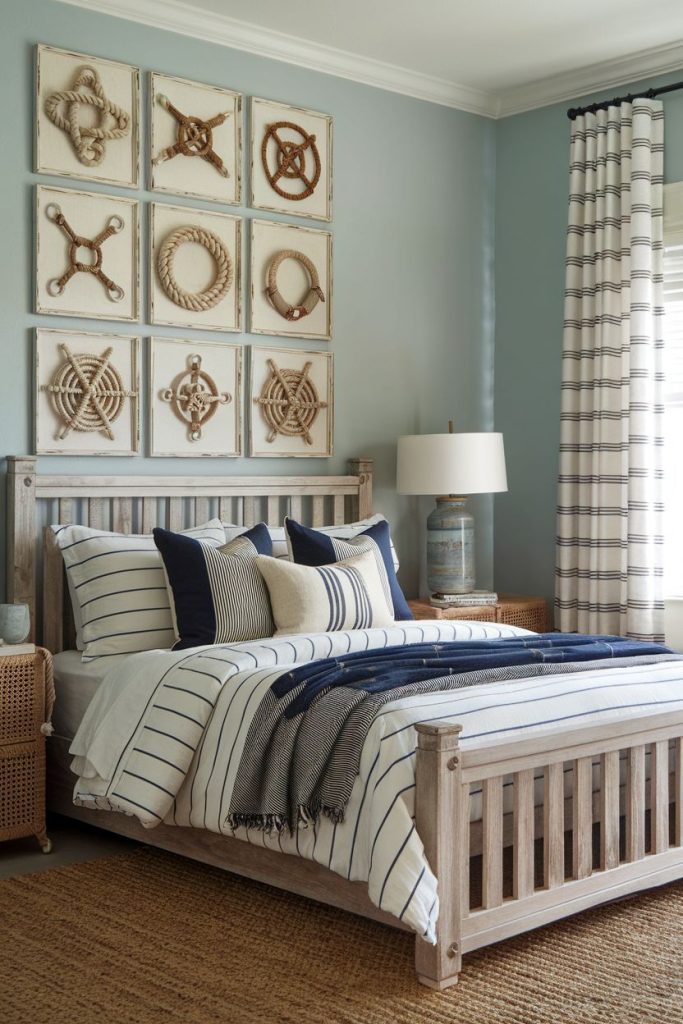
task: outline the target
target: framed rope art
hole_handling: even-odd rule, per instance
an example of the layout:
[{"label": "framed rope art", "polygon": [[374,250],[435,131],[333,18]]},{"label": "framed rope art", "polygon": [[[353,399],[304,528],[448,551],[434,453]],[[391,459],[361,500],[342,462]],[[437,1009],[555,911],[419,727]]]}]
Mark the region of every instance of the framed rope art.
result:
[{"label": "framed rope art", "polygon": [[251,270],[250,329],[251,333],[301,337],[311,339],[330,340],[332,336],[332,235],[326,231],[278,222],[251,220]]},{"label": "framed rope art", "polygon": [[234,332],[241,330],[241,218],[212,211],[152,203],[150,209],[150,319],[152,323]]},{"label": "framed rope art", "polygon": [[155,73],[150,73],[150,113],[151,135],[149,179],[151,190],[195,197],[235,205],[241,203],[242,96],[237,92]]},{"label": "framed rope art", "polygon": [[39,44],[36,53],[36,75],[35,170],[39,173],[89,180],[120,186],[137,188],[139,178],[139,69],[133,66]]},{"label": "framed rope art", "polygon": [[35,345],[35,446],[37,454],[136,455],[139,451],[139,341],[137,337],[43,329],[37,329]]},{"label": "framed rope art", "polygon": [[250,103],[251,123],[251,204],[254,208],[327,221],[332,220],[332,116],[259,98],[252,98]]},{"label": "framed rope art", "polygon": [[250,437],[249,454],[253,457],[326,457],[333,454],[333,356],[326,352],[309,352],[296,349],[274,349],[252,346],[250,350],[250,376],[249,399]]},{"label": "framed rope art", "polygon": [[150,340],[150,455],[181,457],[229,457],[242,455],[242,347],[225,343],[155,337]]},{"label": "framed rope art", "polygon": [[39,186],[36,190],[36,245],[35,300],[36,312],[110,320],[137,321],[139,317],[139,205],[137,200],[102,194]]}]

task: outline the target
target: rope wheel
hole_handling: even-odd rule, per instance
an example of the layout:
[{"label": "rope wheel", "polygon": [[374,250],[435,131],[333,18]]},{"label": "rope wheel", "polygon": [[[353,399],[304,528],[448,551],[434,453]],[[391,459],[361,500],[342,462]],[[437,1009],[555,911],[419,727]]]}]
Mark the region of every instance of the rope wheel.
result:
[{"label": "rope wheel", "polygon": [[188,436],[190,441],[201,440],[202,428],[215,414],[220,404],[229,404],[233,397],[227,392],[220,393],[213,378],[201,368],[201,356],[194,355],[189,358],[189,370],[184,371],[175,378],[170,387],[161,392],[162,401],[169,402],[178,418],[188,425]]},{"label": "rope wheel", "polygon": [[207,121],[191,115],[185,115],[174,106],[166,96],[160,95],[157,100],[170,113],[177,123],[177,139],[173,145],[164,149],[152,162],[156,164],[172,159],[178,155],[202,158],[215,167],[219,174],[228,179],[229,173],[223,161],[213,148],[213,129],[223,124],[230,117],[229,112],[219,113]]},{"label": "rope wheel", "polygon": [[[273,190],[284,199],[297,201],[302,200],[312,195],[320,179],[321,173],[321,160],[316,144],[316,136],[308,133],[294,122],[281,121],[266,126],[261,147],[262,162],[265,175]],[[300,180],[304,186],[302,191],[296,192],[288,191],[277,183],[283,178],[290,180]],[[271,139],[275,145],[275,169],[271,171],[268,161],[268,149]],[[281,136],[280,132],[285,130],[295,133],[299,137],[293,139]],[[307,154],[310,154],[313,165],[312,175],[307,172]]]},{"label": "rope wheel", "polygon": [[[71,90],[54,92],[45,101],[45,112],[55,126],[65,131],[69,136],[79,162],[87,166],[97,166],[102,163],[106,153],[106,142],[125,137],[130,129],[130,115],[107,98],[96,70],[90,67],[83,67],[77,72]],[[90,127],[80,126],[78,118],[81,105],[87,105],[98,111],[98,125]],[[66,117],[58,111],[61,103],[66,103]]]},{"label": "rope wheel", "polygon": [[[118,302],[124,298],[125,294],[124,290],[105,274],[102,268],[103,257],[102,246],[106,240],[123,229],[125,225],[123,219],[117,215],[111,216],[105,227],[98,235],[91,239],[76,234],[62,213],[58,203],[49,203],[46,208],[46,216],[61,229],[69,240],[69,244],[67,257],[69,264],[62,277],[49,280],[46,287],[49,295],[53,297],[61,296],[69,280],[77,273],[90,273],[102,283],[111,301]],[[86,248],[94,254],[94,261],[91,265],[79,261],[77,257],[79,248]]]},{"label": "rope wheel", "polygon": [[65,343],[59,345],[64,355],[64,361],[58,368],[50,384],[41,386],[41,390],[49,393],[55,412],[64,425],[57,435],[57,440],[62,440],[73,430],[83,432],[104,432],[110,440],[114,440],[112,425],[122,412],[126,398],[137,398],[137,392],[127,391],[117,370],[110,362],[113,349],[108,347],[101,356],[89,354],[73,354]]},{"label": "rope wheel", "polygon": [[[303,253],[293,250],[281,250],[272,260],[268,268],[266,294],[272,305],[281,316],[289,321],[299,320],[310,314],[320,301],[325,302],[325,297],[320,285],[317,270],[311,259]],[[309,290],[298,305],[293,306],[284,299],[277,286],[277,273],[282,263],[289,258],[298,261],[307,272],[310,281]]]},{"label": "rope wheel", "polygon": [[[229,291],[233,281],[233,266],[225,244],[216,234],[206,229],[195,226],[184,226],[170,233],[160,247],[157,259],[157,267],[161,284],[168,298],[177,305],[185,309],[198,312],[215,307]],[[210,287],[201,292],[188,292],[178,284],[173,271],[173,262],[178,248],[186,242],[194,242],[203,246],[214,259],[216,266],[216,275]]]},{"label": "rope wheel", "polygon": [[321,410],[327,407],[327,403],[320,400],[316,387],[309,375],[312,363],[307,361],[302,370],[280,369],[272,359],[267,359],[269,375],[264,384],[259,398],[253,400],[260,406],[264,418],[269,428],[267,442],[272,443],[278,435],[289,437],[302,436],[307,444],[312,445],[313,439],[310,432]]}]

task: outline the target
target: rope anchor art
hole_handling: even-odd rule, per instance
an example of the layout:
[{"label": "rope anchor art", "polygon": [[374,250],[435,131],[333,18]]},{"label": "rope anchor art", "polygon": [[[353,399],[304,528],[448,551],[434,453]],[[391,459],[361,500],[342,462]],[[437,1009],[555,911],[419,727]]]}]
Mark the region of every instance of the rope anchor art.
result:
[{"label": "rope anchor art", "polygon": [[[90,167],[100,165],[106,156],[106,143],[128,136],[130,128],[130,115],[107,98],[97,71],[91,67],[84,67],[77,71],[71,90],[53,92],[45,101],[45,112],[54,125],[67,133],[80,163]],[[80,123],[79,114],[83,106],[89,106],[97,112],[98,120],[94,126],[86,126]],[[61,104],[66,104],[64,111],[60,112]]]},{"label": "rope anchor art", "polygon": [[[170,300],[182,308],[196,312],[200,312],[214,307],[223,299],[230,289],[233,278],[233,265],[226,247],[222,240],[214,233],[206,229],[195,226],[184,226],[171,232],[160,247],[157,259],[157,267],[160,281],[164,291]],[[216,273],[213,283],[202,292],[188,292],[179,285],[175,277],[173,266],[175,256],[180,246],[189,242],[193,242],[203,246],[213,258],[216,266]]]},{"label": "rope anchor art", "polygon": [[[316,143],[316,136],[307,132],[294,122],[280,121],[266,126],[261,147],[262,164],[266,178],[275,192],[285,199],[297,201],[305,199],[313,194],[321,175],[321,162]],[[300,180],[304,188],[300,191],[287,191],[279,182],[283,179]],[[269,145],[271,141],[275,144],[275,166],[272,170],[269,165]],[[312,172],[308,169],[307,154],[312,162]],[[290,131],[296,137],[288,138],[284,133]]]},{"label": "rope anchor art", "polygon": [[223,124],[230,116],[229,112],[218,113],[208,120],[190,115],[185,115],[174,106],[166,96],[158,95],[158,101],[172,116],[177,123],[177,138],[174,144],[166,148],[154,158],[153,163],[157,164],[170,160],[179,155],[202,158],[214,167],[224,177],[229,177],[229,173],[222,159],[214,150],[213,129]]},{"label": "rope anchor art", "polygon": [[[319,282],[318,272],[312,260],[302,252],[291,250],[281,250],[272,260],[268,268],[266,294],[272,305],[281,316],[289,321],[299,320],[308,315],[314,310],[319,301],[325,302],[325,297]],[[309,290],[298,305],[293,306],[284,299],[277,286],[277,273],[282,263],[289,258],[298,261],[307,272],[310,281]]]},{"label": "rope anchor art", "polygon": [[170,387],[161,392],[161,399],[171,405],[178,418],[188,425],[188,436],[190,441],[201,440],[202,429],[215,414],[220,404],[229,404],[233,397],[227,392],[220,393],[214,380],[202,367],[201,355],[193,355],[188,358],[189,369],[181,373],[175,378]]},{"label": "rope anchor art", "polygon": [[312,445],[313,439],[310,432],[321,410],[327,408],[327,403],[320,400],[316,387],[309,375],[312,363],[307,361],[301,371],[290,368],[280,369],[273,359],[268,358],[267,363],[269,375],[264,383],[260,396],[254,400],[260,407],[265,420],[269,428],[267,443],[273,443],[278,435],[290,437],[301,436],[307,444]]},{"label": "rope anchor art", "polygon": [[58,440],[64,439],[71,431],[92,432],[104,432],[110,440],[114,440],[113,424],[122,412],[125,400],[137,397],[137,392],[125,389],[120,375],[110,361],[113,349],[108,347],[101,356],[90,354],[73,354],[65,343],[59,345],[65,359],[59,366],[50,384],[41,385],[41,389],[50,395],[55,412],[63,425],[56,436]]},{"label": "rope anchor art", "polygon": [[[98,235],[91,239],[76,234],[64,216],[58,204],[49,202],[45,210],[46,216],[62,230],[69,240],[68,257],[69,265],[61,277],[52,279],[46,285],[49,296],[57,297],[62,295],[66,285],[76,273],[90,273],[102,283],[111,301],[118,302],[124,298],[125,294],[124,290],[105,274],[102,268],[103,257],[102,246],[107,239],[123,230],[125,224],[122,217],[115,215],[110,217],[105,227]],[[94,263],[84,263],[77,258],[79,248],[89,249],[94,255]]]}]

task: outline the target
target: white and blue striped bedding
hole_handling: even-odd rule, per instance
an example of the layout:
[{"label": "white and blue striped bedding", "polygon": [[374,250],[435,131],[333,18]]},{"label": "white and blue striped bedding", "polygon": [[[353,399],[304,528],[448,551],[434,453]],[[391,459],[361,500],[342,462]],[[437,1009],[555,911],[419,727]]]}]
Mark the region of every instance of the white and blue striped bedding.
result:
[{"label": "white and blue striped bedding", "polygon": [[559,732],[589,724],[683,708],[683,671],[681,662],[590,671],[475,686],[469,689],[415,696],[387,704],[377,716],[364,744],[360,768],[343,823],[335,825],[327,819],[290,837],[239,828],[234,834],[225,823],[234,781],[250,722],[262,695],[287,666],[357,650],[430,641],[509,636],[527,632],[514,627],[485,623],[423,621],[379,629],[287,637],[178,652],[146,652],[121,661],[98,689],[71,747],[76,775],[75,803],[132,814],[150,829],[161,822],[207,829],[311,859],[350,879],[366,881],[372,901],[433,941],[438,904],[435,881],[414,826],[415,723],[435,719],[461,722],[463,747],[499,736],[501,741],[551,728]]}]

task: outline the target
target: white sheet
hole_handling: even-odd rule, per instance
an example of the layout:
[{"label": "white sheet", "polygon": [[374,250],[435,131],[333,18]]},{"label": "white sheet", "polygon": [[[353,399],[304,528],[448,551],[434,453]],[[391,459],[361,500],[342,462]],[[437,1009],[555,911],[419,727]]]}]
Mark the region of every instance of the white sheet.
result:
[{"label": "white sheet", "polygon": [[55,655],[53,659],[56,699],[52,719],[55,734],[70,739],[74,737],[92,699],[111,666],[119,661],[115,658],[83,663],[80,650],[69,650]]}]

